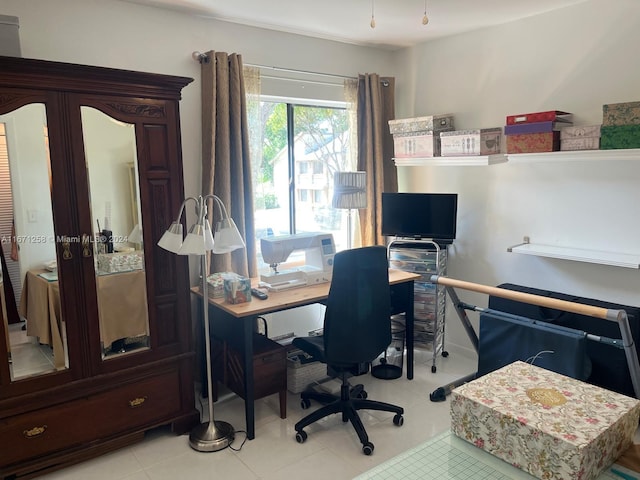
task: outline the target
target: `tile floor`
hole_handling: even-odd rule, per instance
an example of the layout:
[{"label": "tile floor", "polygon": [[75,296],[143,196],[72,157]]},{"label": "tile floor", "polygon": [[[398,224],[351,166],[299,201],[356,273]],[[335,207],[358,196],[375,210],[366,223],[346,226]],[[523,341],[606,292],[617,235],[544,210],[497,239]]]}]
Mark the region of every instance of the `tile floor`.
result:
[{"label": "tile floor", "polygon": [[[449,402],[434,403],[429,400],[429,394],[437,388],[474,371],[476,360],[465,356],[463,352],[450,351],[449,358],[438,358],[437,373],[431,373],[431,357],[428,352],[416,350],[415,377],[411,382],[404,378],[393,380],[381,380],[368,375],[358,377],[358,382],[364,383],[370,398],[398,404],[405,409],[403,427],[394,426],[392,420],[393,414],[382,412],[362,412],[361,417],[375,449],[371,456],[362,455],[360,443],[350,424],[343,424],[339,415],[334,415],[307,428],[308,440],[302,445],[295,441],[294,423],[310,411],[301,409],[298,395],[288,394],[287,420],[279,419],[277,394],[256,401],[256,439],[245,442],[239,452],[228,448],[222,451],[207,453],[196,452],[189,447],[187,435],[175,436],[165,427],[150,432],[142,442],[100,457],[41,477],[48,480],[168,480],[183,479],[193,480],[223,478],[236,480],[315,479],[348,480],[386,460],[425,441],[449,428]],[[232,393],[224,393],[214,405],[215,418],[229,422],[238,430],[245,429],[243,401]],[[237,433],[232,448],[240,448],[244,434]],[[198,406],[207,412],[206,404]],[[319,406],[313,402],[311,410]]]}]

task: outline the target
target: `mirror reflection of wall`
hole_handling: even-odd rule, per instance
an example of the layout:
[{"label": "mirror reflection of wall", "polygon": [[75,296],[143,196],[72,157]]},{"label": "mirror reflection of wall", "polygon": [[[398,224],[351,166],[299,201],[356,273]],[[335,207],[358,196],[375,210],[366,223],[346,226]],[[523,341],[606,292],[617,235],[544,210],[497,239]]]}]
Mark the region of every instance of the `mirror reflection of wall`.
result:
[{"label": "mirror reflection of wall", "polygon": [[41,104],[32,104],[20,108],[8,115],[0,116],[0,121],[5,122],[6,128],[14,212],[15,233],[18,240],[19,249],[20,281],[25,278],[27,271],[42,268],[46,264],[56,259],[50,185],[50,166],[48,152],[45,106]]},{"label": "mirror reflection of wall", "polygon": [[[6,224],[14,226],[14,235],[7,234],[7,225],[3,225],[2,238],[10,238],[1,245],[12,252],[6,262],[12,282],[3,281],[2,313],[11,320],[10,309],[18,308],[18,323],[5,328],[9,333],[6,339],[11,357],[10,373],[13,380],[68,368],[68,358],[64,341],[65,324],[60,315],[60,302],[56,301],[57,281],[39,277],[45,266],[55,264],[56,255],[51,196],[51,176],[45,106],[41,104],[29,104],[0,117],[0,123],[4,127],[6,146],[5,156],[1,159],[3,188],[0,204],[1,215],[8,216]],[[21,326],[21,320],[26,320],[26,325]]]},{"label": "mirror reflection of wall", "polygon": [[[132,195],[130,175],[131,166],[137,166],[136,155],[135,134],[133,125],[120,122],[91,107],[81,106],[86,161],[89,179],[93,228],[98,236],[103,229],[111,231],[115,240],[114,245],[115,250],[133,246],[126,240],[139,220],[139,202],[136,195]],[[133,177],[137,180],[137,175]]]}]

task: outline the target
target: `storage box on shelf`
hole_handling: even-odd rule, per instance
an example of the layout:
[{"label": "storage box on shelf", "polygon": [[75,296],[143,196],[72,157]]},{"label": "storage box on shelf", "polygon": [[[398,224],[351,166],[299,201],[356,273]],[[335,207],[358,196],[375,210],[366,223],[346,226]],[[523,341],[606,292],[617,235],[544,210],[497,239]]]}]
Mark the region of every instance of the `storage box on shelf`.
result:
[{"label": "storage box on shelf", "polygon": [[636,399],[607,390],[523,362],[517,361],[453,390],[450,407],[452,431],[455,435],[541,479],[592,479],[609,466],[632,444],[640,413],[640,402]]},{"label": "storage box on shelf", "polygon": [[546,133],[556,131],[560,131],[573,125],[571,122],[542,121],[544,122],[523,123],[514,125],[507,125],[504,127],[505,135],[529,134],[540,133]]},{"label": "storage box on shelf", "polygon": [[572,126],[572,114],[555,110],[550,111],[506,116],[505,132],[507,153],[513,154],[520,153],[534,153],[560,151],[560,130],[565,127]]},{"label": "storage box on shelf", "polygon": [[591,125],[589,126],[573,126],[562,128],[560,131],[560,149],[563,151],[590,150],[596,150],[600,148],[600,137],[601,125]]},{"label": "storage box on shelf", "polygon": [[390,120],[389,123],[390,132],[392,133],[394,142],[394,156],[397,158],[440,157],[440,132],[453,130],[453,114],[443,114],[405,119]]},{"label": "storage box on shelf", "polygon": [[635,102],[629,102],[603,105],[603,122],[601,132],[601,138],[600,149],[625,149],[640,148],[640,102]]},{"label": "storage box on shelf", "polygon": [[627,125],[605,126],[603,124],[601,132],[601,149],[605,150],[612,149],[629,149],[640,148],[640,125]]},{"label": "storage box on shelf", "polygon": [[603,126],[637,125],[640,124],[640,101],[635,101],[633,102],[627,102],[603,105]]},{"label": "storage box on shelf", "polygon": [[572,122],[572,115],[571,113],[556,110],[537,112],[512,115],[506,116],[506,125],[515,125],[524,123],[543,122],[547,121],[560,122]]},{"label": "storage box on shelf", "polygon": [[444,349],[445,314],[446,298],[445,287],[431,283],[429,278],[433,275],[446,275],[447,252],[446,247],[441,247],[431,241],[407,241],[399,240],[391,243],[389,250],[390,268],[413,272],[422,275],[419,280],[414,281],[414,347],[429,350],[432,354],[432,372],[436,372],[436,364],[437,356],[441,354],[446,357],[447,353]]},{"label": "storage box on shelf", "polygon": [[552,132],[526,134],[506,135],[507,153],[511,154],[524,153],[532,153],[551,152],[560,150],[560,131],[550,131]]},{"label": "storage box on shelf", "polygon": [[494,128],[462,130],[440,132],[441,148],[441,156],[469,156],[499,154],[501,150],[502,127]]}]

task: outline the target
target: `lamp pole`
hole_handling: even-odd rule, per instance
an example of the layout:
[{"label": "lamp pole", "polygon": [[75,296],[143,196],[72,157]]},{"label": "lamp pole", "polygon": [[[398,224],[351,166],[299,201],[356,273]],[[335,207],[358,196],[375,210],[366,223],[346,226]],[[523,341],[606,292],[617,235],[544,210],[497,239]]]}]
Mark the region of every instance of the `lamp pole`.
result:
[{"label": "lamp pole", "polygon": [[209,421],[201,424],[197,426],[190,432],[189,441],[190,446],[195,450],[203,452],[211,452],[220,450],[225,448],[231,444],[235,437],[235,431],[232,425],[226,422],[214,420],[214,400],[212,396],[212,381],[211,350],[208,297],[208,285],[207,283],[208,267],[207,257],[206,252],[201,258],[203,310],[203,318],[205,334],[206,370],[207,375],[208,409]]},{"label": "lamp pole", "polygon": [[[228,422],[214,420],[214,402],[211,396],[212,388],[211,344],[208,301],[208,271],[207,252],[220,253],[227,253],[245,246],[242,237],[220,198],[212,194],[204,196],[189,197],[183,201],[177,218],[158,242],[159,247],[180,255],[199,255],[201,259],[201,268],[202,278],[201,285],[203,318],[205,334],[205,345],[208,400],[208,421],[201,423],[190,432],[189,441],[190,446],[195,450],[203,452],[211,452],[221,450],[229,446],[235,438],[235,430]],[[196,203],[198,220],[189,230],[187,237],[183,240],[181,219],[185,205],[190,199]],[[216,236],[213,235],[208,220],[206,203],[211,198],[218,206],[221,211],[222,217],[216,228]]]}]

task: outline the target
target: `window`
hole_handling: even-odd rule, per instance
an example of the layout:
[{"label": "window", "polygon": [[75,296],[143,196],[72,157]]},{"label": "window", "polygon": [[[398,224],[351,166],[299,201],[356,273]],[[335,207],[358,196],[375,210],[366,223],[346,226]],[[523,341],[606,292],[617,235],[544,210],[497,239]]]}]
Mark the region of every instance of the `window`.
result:
[{"label": "window", "polygon": [[333,172],[353,170],[350,158],[350,136],[348,114],[345,106],[302,105],[283,101],[269,101],[263,97],[259,104],[260,114],[249,116],[260,119],[261,125],[249,130],[260,133],[261,138],[252,138],[251,145],[260,145],[262,152],[252,158],[252,176],[254,196],[256,237],[259,269],[265,267],[260,254],[260,238],[270,232],[274,235],[309,232],[332,232],[338,251],[346,247],[346,212],[331,208],[333,189]]}]

